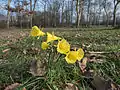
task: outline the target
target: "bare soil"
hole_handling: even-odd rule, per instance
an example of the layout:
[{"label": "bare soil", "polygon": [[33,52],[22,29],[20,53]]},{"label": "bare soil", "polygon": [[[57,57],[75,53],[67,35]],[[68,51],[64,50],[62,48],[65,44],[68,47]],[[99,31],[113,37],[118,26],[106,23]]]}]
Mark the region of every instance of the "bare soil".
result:
[{"label": "bare soil", "polygon": [[9,29],[0,29],[0,45],[2,45],[8,43],[8,42],[3,42],[5,41],[9,41],[9,43],[11,42],[15,42],[16,40],[20,40],[26,36],[30,35],[29,34],[28,30],[12,29],[7,30]]}]

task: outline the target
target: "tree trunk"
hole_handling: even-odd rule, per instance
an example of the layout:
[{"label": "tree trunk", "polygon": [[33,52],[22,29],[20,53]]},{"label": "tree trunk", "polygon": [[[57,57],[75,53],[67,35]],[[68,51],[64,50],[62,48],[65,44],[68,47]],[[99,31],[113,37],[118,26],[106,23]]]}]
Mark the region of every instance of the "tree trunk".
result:
[{"label": "tree trunk", "polygon": [[114,7],[113,16],[113,28],[116,24],[116,13],[117,5],[120,3],[116,3]]},{"label": "tree trunk", "polygon": [[72,26],[73,18],[73,0],[71,2],[71,13],[70,22]]},{"label": "tree trunk", "polygon": [[32,27],[34,14],[36,4],[37,0],[34,0],[34,5],[32,10],[32,0],[30,0],[30,11],[32,12],[30,16],[30,27]]},{"label": "tree trunk", "polygon": [[44,9],[44,28],[46,25],[46,2],[45,0]]},{"label": "tree trunk", "polygon": [[[116,24],[116,13],[117,7],[120,2],[120,0],[114,0],[114,5],[113,18],[113,28]],[[117,1],[117,2],[116,3],[116,1]]]},{"label": "tree trunk", "polygon": [[[67,18],[67,10],[64,11],[65,19],[64,25],[67,26],[67,21],[68,23]],[[67,8],[67,4],[66,3],[65,8]]]},{"label": "tree trunk", "polygon": [[33,12],[34,10],[35,12],[35,8],[37,1],[37,0],[34,0]]},{"label": "tree trunk", "polygon": [[77,27],[79,27],[82,15],[83,11],[83,6],[84,0],[79,0],[81,1],[77,0],[76,6],[77,16]]},{"label": "tree trunk", "polygon": [[79,10],[79,6],[78,8],[79,4],[79,0],[76,0],[76,11],[77,15],[76,22],[76,29],[78,26],[78,20],[79,16],[78,18]]},{"label": "tree trunk", "polygon": [[9,29],[10,16],[10,6],[11,0],[8,0],[8,5],[7,18],[7,28]]},{"label": "tree trunk", "polygon": [[54,21],[54,27],[56,27],[57,23],[56,25],[57,21],[56,18],[57,20],[57,12],[55,10],[54,16],[55,14]]},{"label": "tree trunk", "polygon": [[37,1],[38,0],[34,0],[34,3],[32,12],[33,12],[31,17],[32,19],[32,23],[33,25],[34,17],[34,13]]},{"label": "tree trunk", "polygon": [[63,15],[64,10],[63,12],[64,8],[64,0],[63,0],[62,5],[62,11],[61,22],[62,26],[63,26],[64,14]]},{"label": "tree trunk", "polygon": [[91,0],[88,0],[88,4],[87,11],[87,24],[89,27],[90,23],[90,12]]},{"label": "tree trunk", "polygon": [[68,18],[67,21],[68,21],[67,25],[69,26],[70,22],[70,18],[69,7],[69,0],[68,1],[67,14],[68,12],[67,17]]},{"label": "tree trunk", "polygon": [[[30,16],[30,29],[32,26],[32,14]],[[30,11],[32,12],[32,0],[30,0]]]},{"label": "tree trunk", "polygon": [[20,24],[21,30],[22,28],[22,18],[23,20],[22,16],[22,12],[20,12],[21,17]]},{"label": "tree trunk", "polygon": [[100,20],[101,10],[100,8],[98,19],[99,17],[98,24],[100,27]]},{"label": "tree trunk", "polygon": [[108,18],[109,20],[108,14],[105,7],[104,6],[104,10],[106,15],[106,27],[108,27],[109,22]]}]

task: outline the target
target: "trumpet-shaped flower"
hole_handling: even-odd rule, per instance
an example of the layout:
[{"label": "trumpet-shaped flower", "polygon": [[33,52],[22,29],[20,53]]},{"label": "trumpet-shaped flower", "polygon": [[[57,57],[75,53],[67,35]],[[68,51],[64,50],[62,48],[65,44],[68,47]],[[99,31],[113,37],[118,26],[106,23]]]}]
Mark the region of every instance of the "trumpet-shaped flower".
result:
[{"label": "trumpet-shaped flower", "polygon": [[49,47],[49,44],[46,42],[42,42],[41,47],[44,51],[45,50]]},{"label": "trumpet-shaped flower", "polygon": [[62,54],[65,54],[70,51],[70,44],[64,39],[62,39],[62,40],[58,42],[57,49],[58,52]]},{"label": "trumpet-shaped flower", "polygon": [[32,35],[30,36],[44,36],[46,34],[40,30],[37,26],[33,26],[30,34]]},{"label": "trumpet-shaped flower", "polygon": [[49,42],[61,39],[61,38],[54,35],[54,33],[51,34],[47,32],[47,42]]},{"label": "trumpet-shaped flower", "polygon": [[69,63],[73,64],[78,60],[79,61],[83,58],[84,54],[84,53],[83,49],[79,48],[76,52],[76,50],[74,51],[70,51],[67,53],[65,58],[68,64]]},{"label": "trumpet-shaped flower", "polygon": [[71,51],[67,53],[65,58],[67,62],[67,63],[74,64],[77,60],[78,56],[77,51]]},{"label": "trumpet-shaped flower", "polygon": [[77,58],[79,62],[84,56],[84,52],[82,48],[80,48],[77,50],[78,58]]}]

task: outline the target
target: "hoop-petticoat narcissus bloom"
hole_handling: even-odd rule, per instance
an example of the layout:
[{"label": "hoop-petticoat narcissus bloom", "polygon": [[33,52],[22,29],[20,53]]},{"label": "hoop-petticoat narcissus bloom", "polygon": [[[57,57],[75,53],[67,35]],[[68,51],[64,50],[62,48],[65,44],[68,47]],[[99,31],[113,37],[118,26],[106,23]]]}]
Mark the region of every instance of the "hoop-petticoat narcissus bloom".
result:
[{"label": "hoop-petticoat narcissus bloom", "polygon": [[70,50],[70,44],[64,39],[62,39],[62,40],[58,42],[57,47],[57,51],[62,54],[65,54],[69,52]]},{"label": "hoop-petticoat narcissus bloom", "polygon": [[80,48],[76,51],[77,50],[73,51],[69,51],[66,55],[65,60],[66,58],[67,63],[73,64],[78,60],[79,61],[83,58],[84,54],[84,53],[83,49]]},{"label": "hoop-petticoat narcissus bloom", "polygon": [[54,35],[54,32],[51,34],[47,32],[47,42],[50,42],[61,39],[61,38]]},{"label": "hoop-petticoat narcissus bloom", "polygon": [[66,58],[67,63],[74,64],[76,61],[78,56],[77,51],[69,51],[66,55],[65,60]]},{"label": "hoop-petticoat narcissus bloom", "polygon": [[46,34],[40,30],[37,26],[33,26],[30,34],[32,36],[44,36]]},{"label": "hoop-petticoat narcissus bloom", "polygon": [[44,51],[45,50],[49,47],[49,44],[46,42],[42,42],[41,47]]},{"label": "hoop-petticoat narcissus bloom", "polygon": [[82,48],[80,48],[77,50],[78,56],[77,60],[78,59],[79,62],[84,56],[84,52]]}]

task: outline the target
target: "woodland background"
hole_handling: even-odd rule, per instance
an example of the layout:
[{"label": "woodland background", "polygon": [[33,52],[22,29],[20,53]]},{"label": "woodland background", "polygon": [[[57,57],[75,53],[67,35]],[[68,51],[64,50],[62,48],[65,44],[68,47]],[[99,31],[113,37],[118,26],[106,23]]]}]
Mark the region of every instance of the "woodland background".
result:
[{"label": "woodland background", "polygon": [[99,26],[103,25],[108,27],[109,26],[119,26],[120,20],[120,5],[119,7],[120,0],[0,0],[0,27],[7,27],[7,28],[11,27],[28,28],[33,27],[31,26],[36,25],[42,27],[77,27],[81,26],[84,27],[88,27],[97,25]]}]

